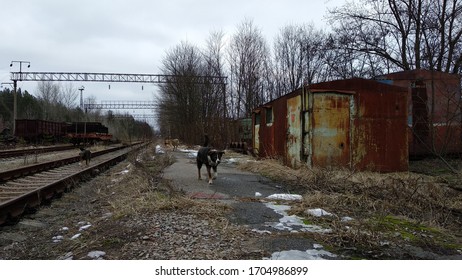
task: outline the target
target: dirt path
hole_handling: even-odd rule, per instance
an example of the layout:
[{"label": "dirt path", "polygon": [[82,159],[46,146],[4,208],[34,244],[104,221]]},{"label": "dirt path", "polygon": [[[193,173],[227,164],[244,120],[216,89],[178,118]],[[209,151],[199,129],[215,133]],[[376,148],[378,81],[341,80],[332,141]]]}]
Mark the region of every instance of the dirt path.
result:
[{"label": "dirt path", "polygon": [[288,215],[283,209],[287,207],[285,202],[281,201],[274,202],[264,199],[271,195],[285,193],[284,187],[273,182],[268,179],[256,174],[242,171],[236,168],[236,164],[228,158],[224,159],[218,168],[218,177],[211,186],[207,182],[206,168],[202,168],[202,180],[198,180],[197,169],[195,162],[195,154],[188,151],[173,152],[176,159],[174,164],[164,170],[164,178],[169,180],[178,189],[182,190],[191,197],[201,199],[213,199],[220,203],[229,204],[233,209],[228,218],[231,222],[248,227],[262,234],[262,238],[256,246],[273,253],[275,258],[308,258],[325,258],[330,259],[336,257],[323,250],[322,246],[303,236],[303,232],[312,231],[295,217]]}]

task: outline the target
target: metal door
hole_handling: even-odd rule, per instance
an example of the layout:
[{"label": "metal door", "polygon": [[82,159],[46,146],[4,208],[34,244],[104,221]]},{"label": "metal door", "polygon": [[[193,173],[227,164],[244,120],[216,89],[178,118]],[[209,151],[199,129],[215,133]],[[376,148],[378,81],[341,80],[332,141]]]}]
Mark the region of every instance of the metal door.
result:
[{"label": "metal door", "polygon": [[350,167],[351,160],[350,157],[350,108],[351,96],[349,95],[330,93],[319,93],[313,95],[312,120],[312,165],[325,167],[330,166],[341,166]]}]

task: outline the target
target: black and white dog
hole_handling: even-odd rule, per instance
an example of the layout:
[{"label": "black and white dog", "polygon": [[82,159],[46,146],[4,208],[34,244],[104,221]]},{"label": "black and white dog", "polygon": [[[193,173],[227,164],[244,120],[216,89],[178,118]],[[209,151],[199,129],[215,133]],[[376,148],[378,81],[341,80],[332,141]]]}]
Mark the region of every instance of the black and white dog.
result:
[{"label": "black and white dog", "polygon": [[[217,177],[218,173],[217,172],[217,167],[220,162],[222,157],[225,152],[220,150],[218,150],[208,147],[209,141],[207,134],[205,137],[205,142],[203,146],[198,151],[196,159],[198,171],[198,179],[201,180],[201,169],[202,165],[205,165],[207,170],[208,176],[208,183],[212,185],[212,180]],[[213,178],[211,172],[213,168],[214,173]]]}]

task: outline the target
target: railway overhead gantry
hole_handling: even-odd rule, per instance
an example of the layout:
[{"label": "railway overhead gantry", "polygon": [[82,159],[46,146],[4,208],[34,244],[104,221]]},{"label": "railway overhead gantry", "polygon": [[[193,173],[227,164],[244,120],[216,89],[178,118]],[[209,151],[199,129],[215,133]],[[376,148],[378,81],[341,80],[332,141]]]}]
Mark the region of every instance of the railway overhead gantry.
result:
[{"label": "railway overhead gantry", "polygon": [[[156,84],[175,83],[179,82],[178,78],[183,78],[187,79],[189,83],[202,84],[216,84],[223,85],[224,92],[227,82],[227,76],[193,76],[173,75],[151,74],[131,74],[109,73],[64,72],[22,72],[22,63],[28,63],[28,67],[30,67],[30,62],[22,61],[13,61],[16,62],[20,62],[20,72],[10,72],[13,83],[15,100],[14,109],[13,134],[15,130],[14,124],[17,117],[16,101],[17,83],[19,81],[58,81],[81,82],[98,82],[121,83],[152,83]],[[89,110],[91,107],[98,108],[99,104],[92,104],[88,108]],[[101,105],[103,106],[108,107],[108,105]],[[224,99],[224,105],[226,100]]]},{"label": "railway overhead gantry", "polygon": [[223,76],[184,76],[172,75],[150,74],[129,74],[107,73],[86,73],[64,72],[11,72],[11,79],[13,82],[18,81],[70,81],[93,82],[107,82],[140,83],[171,83],[178,82],[178,77],[184,77],[190,79],[193,83],[200,84],[204,84],[208,83],[213,84],[226,84],[227,77]]}]

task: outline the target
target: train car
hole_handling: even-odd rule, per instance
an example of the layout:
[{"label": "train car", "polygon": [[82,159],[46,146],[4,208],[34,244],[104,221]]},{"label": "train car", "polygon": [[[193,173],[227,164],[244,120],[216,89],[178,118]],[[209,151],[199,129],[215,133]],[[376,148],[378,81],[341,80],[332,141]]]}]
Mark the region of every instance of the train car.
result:
[{"label": "train car", "polygon": [[60,142],[69,142],[75,145],[82,143],[87,143],[106,142],[112,140],[112,135],[108,133],[108,127],[98,122],[73,122],[69,123],[63,122],[57,122],[32,119],[20,119],[16,121],[16,127],[15,136],[19,139],[21,139],[27,143],[39,144],[50,143],[52,144]]},{"label": "train car", "polygon": [[28,143],[32,143],[39,144],[47,142],[52,143],[60,142],[66,134],[66,123],[62,122],[57,122],[40,120],[34,119],[19,119],[15,121],[16,126],[15,131],[15,136],[20,139],[22,139]]},{"label": "train car", "polygon": [[109,128],[98,122],[74,122],[72,123],[68,123],[66,129],[67,129],[66,136],[69,140],[69,142],[73,143],[74,145],[78,145],[82,143],[86,143],[93,144],[99,142],[107,142],[112,139],[112,135],[108,133],[108,129]]}]

